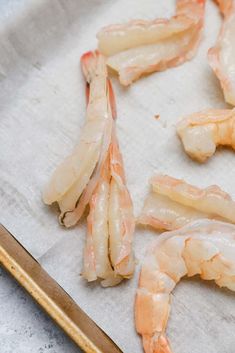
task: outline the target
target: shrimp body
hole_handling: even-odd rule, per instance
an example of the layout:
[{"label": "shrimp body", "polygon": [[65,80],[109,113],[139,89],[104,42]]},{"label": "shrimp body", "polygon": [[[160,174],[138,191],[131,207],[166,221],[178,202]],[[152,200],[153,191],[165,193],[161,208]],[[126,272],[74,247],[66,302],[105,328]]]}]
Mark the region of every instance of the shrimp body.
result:
[{"label": "shrimp body", "polygon": [[[58,202],[61,212],[60,219],[61,223],[69,227],[75,224],[81,216],[97,184],[101,166],[106,158],[111,139],[112,127],[113,122],[111,108],[109,102],[109,89],[105,59],[98,51],[85,53],[81,60],[83,72],[86,78],[89,88],[86,121],[82,131],[79,144],[74,150],[55,171],[43,194],[43,199],[46,204],[51,204],[54,202]],[[73,217],[75,209],[76,216]]]},{"label": "shrimp body", "polygon": [[133,237],[135,226],[132,201],[128,190],[126,184],[124,168],[122,156],[119,147],[115,129],[116,109],[115,99],[111,83],[108,79],[109,95],[109,103],[111,110],[114,123],[112,129],[111,142],[109,146],[107,158],[102,166],[98,184],[92,196],[90,203],[90,212],[87,220],[88,224],[88,229],[84,256],[83,277],[89,281],[94,281],[101,278],[101,285],[105,287],[117,285],[125,278],[131,278],[134,272],[135,264],[133,249]]},{"label": "shrimp body", "polygon": [[199,220],[188,225],[178,230],[164,233],[151,243],[149,247],[141,269],[135,303],[135,314],[136,330],[142,337],[144,349],[146,353],[171,353],[172,351],[166,336],[165,332],[170,311],[171,293],[174,288],[181,278],[186,275],[190,277],[199,274],[203,280],[215,280],[216,284],[221,287],[226,287],[231,290],[235,291],[235,226],[230,224],[217,221],[207,220]]},{"label": "shrimp body", "polygon": [[215,185],[210,186],[204,189],[188,184],[183,180],[178,179],[164,175],[156,175],[151,179],[152,193],[148,196],[141,214],[138,221],[142,224],[151,226],[157,229],[163,229],[172,230],[177,229],[195,220],[207,218],[222,220],[226,222],[235,223],[235,203],[228,194]]},{"label": "shrimp body", "polygon": [[156,71],[161,71],[180,64],[193,57],[200,41],[203,24],[204,10],[205,0],[177,0],[176,16],[168,20],[164,19],[159,19],[152,21],[135,20],[122,25],[115,25],[109,26],[103,29],[98,33],[99,47],[102,53],[109,56],[107,64],[119,74],[120,82],[124,85],[128,85],[144,74]]},{"label": "shrimp body", "polygon": [[120,153],[116,137],[114,132],[109,151],[109,155],[102,170],[100,181],[94,193],[90,202],[90,212],[88,218],[88,230],[84,255],[84,260],[83,277],[89,281],[93,281],[99,278],[102,279],[101,283],[104,287],[116,285],[124,278],[130,278],[133,274],[135,265],[132,246],[134,229],[134,220],[132,202],[128,191],[126,187],[122,157]]},{"label": "shrimp body", "polygon": [[177,126],[177,132],[182,142],[184,148],[187,154],[194,159],[200,162],[204,162],[215,153],[217,145],[231,146],[235,150],[235,110],[219,110],[209,109],[198,113],[195,113],[181,120]]},{"label": "shrimp body", "polygon": [[218,5],[222,14],[226,16],[231,10],[231,8],[233,4],[233,0],[215,0],[215,1]]},{"label": "shrimp body", "polygon": [[235,105],[235,65],[234,61],[235,53],[235,4],[233,0],[216,0],[224,16],[224,20],[216,45],[208,51],[208,57],[209,63],[219,80],[223,90],[224,95],[226,102]]},{"label": "shrimp body", "polygon": [[157,42],[178,34],[190,29],[193,25],[191,20],[185,16],[175,16],[170,19],[157,19],[152,21],[140,20],[133,20],[126,23],[107,26],[100,30],[97,35],[99,49],[104,55],[111,56],[115,54],[138,46],[154,44]]},{"label": "shrimp body", "polygon": [[83,277],[89,281],[94,281],[98,279],[102,279],[101,285],[105,286],[109,286],[118,284],[122,278],[114,273],[113,268],[110,262],[109,245],[109,226],[108,222],[109,218],[109,203],[110,183],[109,156],[105,163],[101,174],[101,178],[97,186],[89,204],[90,206],[90,211],[87,220],[87,234],[84,254]]},{"label": "shrimp body", "polygon": [[110,189],[109,212],[110,249],[110,255],[112,264],[115,272],[126,278],[128,278],[132,276],[135,267],[132,247],[134,230],[135,228],[135,221],[133,213],[133,207],[130,195],[126,185],[122,156],[121,155],[115,134],[114,134],[110,150],[110,160],[111,178]]},{"label": "shrimp body", "polygon": [[212,218],[207,214],[199,211],[191,207],[186,206],[172,200],[168,197],[159,194],[155,192],[151,192],[147,197],[145,201],[143,209],[139,218],[138,219],[138,223],[144,225],[150,226],[158,230],[173,230],[178,229],[187,224],[193,221],[200,219],[207,218]]}]

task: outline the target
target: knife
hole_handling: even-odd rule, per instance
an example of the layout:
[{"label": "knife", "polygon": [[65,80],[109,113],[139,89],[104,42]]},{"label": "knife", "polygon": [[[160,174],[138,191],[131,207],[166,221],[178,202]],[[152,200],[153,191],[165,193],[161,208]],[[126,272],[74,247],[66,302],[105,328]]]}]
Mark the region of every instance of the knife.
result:
[{"label": "knife", "polygon": [[37,261],[17,240],[7,229],[0,224],[0,263],[26,290],[36,301],[50,316],[71,338],[82,350],[88,353],[123,353],[119,348],[104,331],[96,325],[94,321],[86,314],[64,290],[41,266]]}]

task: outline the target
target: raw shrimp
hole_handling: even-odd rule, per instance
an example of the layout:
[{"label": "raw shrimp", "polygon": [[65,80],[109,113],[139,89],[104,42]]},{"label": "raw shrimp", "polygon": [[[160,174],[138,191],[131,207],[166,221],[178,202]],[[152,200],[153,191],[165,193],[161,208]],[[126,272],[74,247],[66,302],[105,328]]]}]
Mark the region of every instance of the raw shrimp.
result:
[{"label": "raw shrimp", "polygon": [[134,20],[122,25],[113,25],[106,27],[99,32],[97,36],[99,41],[99,48],[102,53],[109,56],[107,63],[111,68],[118,72],[120,81],[123,85],[128,85],[144,74],[156,71],[161,71],[180,64],[194,56],[197,48],[200,41],[203,27],[204,12],[205,0],[177,0],[176,15],[170,19],[157,19],[153,21]]},{"label": "raw shrimp", "polygon": [[112,108],[110,105],[110,86],[107,77],[107,71],[105,59],[98,51],[85,53],[81,59],[82,69],[87,82],[88,104],[85,124],[82,130],[80,141],[78,145],[69,157],[57,168],[43,194],[43,199],[46,204],[51,204],[54,202],[58,202],[61,212],[60,220],[62,224],[68,227],[74,225],[80,218],[86,206],[89,202],[92,194],[98,182],[100,174],[101,168],[106,158],[111,139],[113,121],[112,114]]},{"label": "raw shrimp", "polygon": [[235,105],[235,65],[234,61],[235,53],[235,2],[232,0],[216,0],[224,16],[224,20],[216,45],[208,51],[208,57],[209,63],[219,80],[223,90],[224,95],[226,102]]},{"label": "raw shrimp", "polygon": [[191,157],[201,162],[205,161],[214,154],[218,145],[230,146],[235,150],[235,110],[221,110],[210,109],[197,113],[195,113],[181,120],[177,126],[177,132],[183,144],[186,153]]},{"label": "raw shrimp", "polygon": [[191,207],[185,206],[177,202],[172,200],[168,197],[159,194],[152,191],[147,197],[142,211],[140,216],[137,220],[139,224],[150,226],[158,230],[163,230],[161,229],[169,230],[173,230],[178,229],[187,224],[195,220],[206,218],[212,218],[207,214],[199,211]]},{"label": "raw shrimp", "polygon": [[114,131],[109,151],[109,155],[103,168],[100,181],[94,193],[90,202],[90,212],[88,218],[88,231],[84,256],[84,263],[83,276],[89,281],[95,281],[98,277],[102,279],[101,284],[106,287],[116,285],[124,278],[130,278],[133,274],[135,265],[132,246],[135,220],[134,220],[132,202],[126,186],[122,159]]},{"label": "raw shrimp", "polygon": [[142,20],[133,20],[126,23],[107,26],[100,30],[97,35],[98,41],[98,48],[104,55],[111,56],[119,52],[132,48],[143,45],[155,44],[157,42],[178,34],[190,29],[194,25],[191,19],[183,15],[177,15],[179,16],[174,16],[170,19],[160,18],[152,21]]},{"label": "raw shrimp", "polygon": [[230,224],[217,221],[207,220],[199,220],[188,225],[176,231],[164,233],[151,243],[149,247],[141,270],[135,304],[135,314],[136,330],[142,337],[144,349],[146,353],[172,353],[170,346],[165,333],[170,310],[171,293],[182,277],[186,275],[190,277],[199,274],[203,280],[215,280],[216,284],[221,287],[226,287],[235,292],[235,226]]},{"label": "raw shrimp", "polygon": [[108,219],[108,209],[109,187],[110,180],[109,161],[109,156],[103,167],[100,180],[90,201],[90,211],[87,220],[87,231],[86,244],[84,252],[84,256],[83,277],[92,282],[98,278],[107,279],[113,279],[113,271],[109,259],[109,242]]},{"label": "raw shrimp", "polygon": [[164,175],[157,175],[151,179],[151,183],[153,191],[151,193],[147,198],[142,212],[139,218],[138,222],[145,225],[149,225],[157,229],[163,229],[172,230],[177,229],[195,220],[205,218],[211,218],[224,221],[226,222],[235,223],[235,203],[228,194],[215,185],[210,186],[204,189],[199,188],[186,183],[185,181]]},{"label": "raw shrimp", "polygon": [[[109,286],[113,286],[121,282],[123,278],[131,278],[134,272],[135,263],[132,245],[133,245],[133,237],[135,226],[135,221],[133,213],[133,207],[130,195],[126,186],[125,175],[122,156],[120,152],[116,135],[115,122],[112,129],[112,135],[107,158],[101,169],[100,179],[90,201],[90,212],[87,220],[88,224],[88,230],[84,255],[83,277],[89,281],[101,279],[101,285],[105,287]],[[112,88],[111,82],[108,80],[109,90],[109,98],[113,121],[116,117],[116,107],[114,94]]]}]

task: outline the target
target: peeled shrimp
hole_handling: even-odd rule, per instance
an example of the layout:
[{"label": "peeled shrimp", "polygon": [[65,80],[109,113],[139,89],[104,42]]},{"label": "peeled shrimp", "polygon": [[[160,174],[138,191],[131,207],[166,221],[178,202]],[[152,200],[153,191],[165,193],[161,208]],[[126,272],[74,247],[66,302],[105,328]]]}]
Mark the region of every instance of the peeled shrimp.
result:
[{"label": "peeled shrimp", "polygon": [[208,51],[208,57],[209,63],[219,80],[223,90],[226,102],[235,105],[235,64],[234,60],[235,54],[235,4],[233,0],[216,0],[224,16],[224,20],[216,45]]},{"label": "peeled shrimp", "polygon": [[170,346],[165,333],[170,310],[171,293],[180,279],[186,275],[190,277],[199,274],[203,280],[215,280],[216,284],[221,287],[226,287],[235,292],[235,226],[230,224],[217,221],[207,220],[199,220],[188,225],[176,231],[164,233],[151,243],[149,247],[141,270],[135,304],[135,314],[136,330],[142,337],[144,349],[146,353],[172,353]]},{"label": "peeled shrimp", "polygon": [[92,282],[98,278],[102,279],[101,284],[106,287],[116,285],[124,278],[130,278],[133,274],[135,265],[132,246],[135,223],[133,212],[132,202],[126,186],[122,157],[120,153],[116,137],[114,132],[109,151],[109,155],[102,170],[101,178],[90,202],[90,212],[88,218],[88,231],[84,256],[84,262],[83,277]]},{"label": "peeled shrimp", "polygon": [[105,287],[113,286],[121,282],[125,278],[131,278],[134,272],[135,264],[133,249],[133,237],[135,226],[132,201],[126,185],[125,175],[122,156],[120,152],[115,129],[116,109],[115,99],[111,83],[108,79],[109,91],[109,104],[111,108],[113,121],[114,121],[112,129],[111,141],[105,162],[102,166],[99,181],[89,202],[90,210],[87,221],[88,225],[88,229],[84,254],[83,277],[89,281],[94,281],[101,278],[101,285]]},{"label": "peeled shrimp", "polygon": [[84,252],[84,256],[83,277],[92,282],[98,278],[113,279],[113,271],[109,259],[109,243],[108,220],[108,209],[109,187],[110,178],[109,163],[109,157],[107,160],[103,167],[100,180],[90,201],[90,211],[87,220],[87,231],[86,244]]},{"label": "peeled shrimp", "polygon": [[176,15],[170,19],[157,19],[153,21],[134,20],[122,25],[113,25],[103,28],[97,35],[99,43],[98,46],[100,51],[104,54],[109,56],[107,63],[112,69],[118,72],[120,81],[124,86],[130,84],[144,74],[156,71],[161,71],[180,64],[194,56],[201,38],[203,24],[205,0],[177,0]]},{"label": "peeled shrimp", "polygon": [[142,211],[140,216],[138,219],[138,223],[144,225],[150,226],[158,230],[163,230],[161,229],[169,230],[173,230],[178,229],[187,224],[195,220],[206,218],[210,218],[207,214],[199,211],[190,207],[185,206],[177,202],[172,200],[168,197],[161,195],[157,193],[151,192],[147,197]]},{"label": "peeled shrimp", "polygon": [[138,222],[145,225],[149,225],[157,229],[163,229],[172,230],[177,229],[195,220],[206,218],[218,219],[226,222],[235,223],[235,203],[228,194],[215,185],[210,186],[204,189],[199,188],[186,183],[185,181],[164,175],[157,175],[151,179],[151,185],[153,190],[147,198],[144,207],[140,216]]},{"label": "peeled shrimp", "polygon": [[221,145],[230,146],[235,150],[235,110],[219,110],[209,109],[204,111],[190,115],[179,122],[177,126],[177,132],[183,144],[185,150],[188,155],[194,159],[198,160],[200,162],[204,162],[215,153],[217,146]]},{"label": "peeled shrimp", "polygon": [[106,158],[111,139],[113,122],[112,113],[112,108],[110,105],[110,86],[107,77],[107,71],[105,59],[98,51],[85,53],[81,59],[82,69],[88,85],[88,102],[85,125],[82,130],[79,144],[72,153],[55,171],[43,194],[43,199],[46,204],[51,204],[58,201],[61,213],[60,218],[61,223],[68,227],[74,225],[80,218],[86,206],[89,202],[92,194],[98,182],[102,166]]}]

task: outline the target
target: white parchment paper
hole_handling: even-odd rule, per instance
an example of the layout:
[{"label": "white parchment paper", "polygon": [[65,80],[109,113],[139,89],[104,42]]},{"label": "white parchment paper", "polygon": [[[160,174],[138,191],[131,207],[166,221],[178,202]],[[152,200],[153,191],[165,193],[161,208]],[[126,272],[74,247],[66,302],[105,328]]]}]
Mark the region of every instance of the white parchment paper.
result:
[{"label": "white parchment paper", "polygon": [[[116,342],[125,353],[142,353],[141,341],[134,331],[133,306],[140,262],[147,244],[157,233],[137,227],[135,242],[137,265],[135,277],[115,288],[103,289],[95,284],[88,285],[81,277],[82,254],[87,225],[83,222],[70,231],[58,226],[56,208],[48,208],[41,202],[41,191],[54,169],[72,149],[78,140],[85,113],[85,103],[84,84],[79,64],[79,58],[83,52],[96,47],[95,35],[100,27],[112,23],[138,18],[170,17],[173,13],[175,1],[171,0],[8,0],[1,5],[0,22],[0,220],[40,262],[43,266],[76,301]],[[196,58],[182,66],[141,79],[128,89],[122,89],[115,77],[113,80],[118,109],[117,132],[124,159],[129,189],[132,195],[137,216],[148,189],[148,179],[155,172],[161,172],[184,179],[198,186],[217,184],[235,197],[234,176],[235,172],[234,151],[220,149],[206,164],[200,165],[190,160],[183,151],[175,133],[175,122],[182,116],[209,107],[219,108],[226,106],[219,85],[206,60],[207,50],[215,42],[220,24],[220,15],[215,5],[209,0],[206,11],[206,27],[203,40]],[[184,280],[174,292],[171,317],[169,321],[168,333],[175,353],[197,353],[206,352],[234,353],[235,348],[235,305],[233,293],[218,288],[214,285],[195,280]],[[156,120],[154,116],[160,114],[160,119]]]}]

